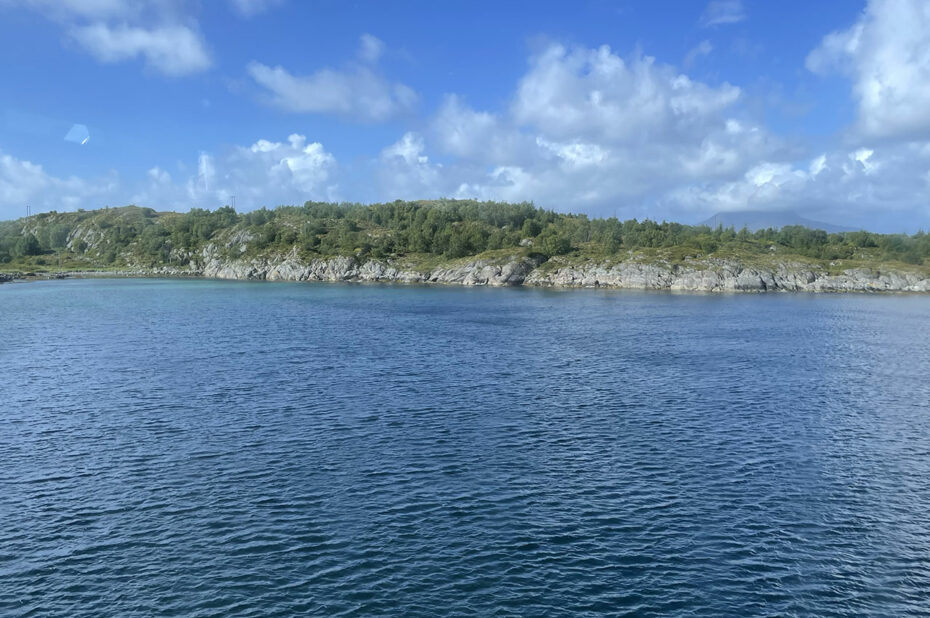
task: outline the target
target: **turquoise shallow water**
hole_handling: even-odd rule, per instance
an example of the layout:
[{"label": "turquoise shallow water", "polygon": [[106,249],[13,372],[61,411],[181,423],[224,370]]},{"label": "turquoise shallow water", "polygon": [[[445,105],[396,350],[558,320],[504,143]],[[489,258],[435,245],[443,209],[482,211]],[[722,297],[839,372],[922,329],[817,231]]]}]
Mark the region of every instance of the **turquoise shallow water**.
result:
[{"label": "turquoise shallow water", "polygon": [[231,283],[206,281],[86,280],[0,285],[0,616],[567,615],[708,616],[731,615],[921,615],[930,610],[930,297],[766,295],[698,296],[620,292]]}]

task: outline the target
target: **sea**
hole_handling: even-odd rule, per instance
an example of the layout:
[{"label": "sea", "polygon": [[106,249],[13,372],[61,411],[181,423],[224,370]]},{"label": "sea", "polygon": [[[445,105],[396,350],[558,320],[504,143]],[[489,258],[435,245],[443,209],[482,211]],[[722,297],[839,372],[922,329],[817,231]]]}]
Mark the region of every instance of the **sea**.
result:
[{"label": "sea", "polygon": [[0,615],[7,617],[192,616],[914,616],[930,614],[930,295],[726,294],[138,279],[84,279],[0,285]]}]

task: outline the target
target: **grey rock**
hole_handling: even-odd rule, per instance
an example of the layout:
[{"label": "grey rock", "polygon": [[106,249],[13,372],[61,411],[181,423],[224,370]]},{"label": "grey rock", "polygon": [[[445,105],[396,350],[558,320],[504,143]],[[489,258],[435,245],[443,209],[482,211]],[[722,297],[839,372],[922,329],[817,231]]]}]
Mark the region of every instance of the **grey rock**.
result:
[{"label": "grey rock", "polygon": [[850,269],[834,275],[814,265],[786,262],[763,268],[746,266],[735,260],[693,260],[672,264],[664,262],[573,263],[564,258],[555,258],[543,267],[533,259],[514,257],[499,263],[486,260],[463,261],[425,271],[413,270],[396,261],[368,259],[346,256],[305,260],[294,249],[286,254],[248,259],[223,258],[216,246],[210,245],[197,256],[191,256],[193,263],[185,267],[129,268],[124,275],[195,276],[224,279],[286,281],[333,281],[427,283],[478,286],[514,286],[646,289],[709,292],[930,292],[930,278],[915,273],[861,269]]}]

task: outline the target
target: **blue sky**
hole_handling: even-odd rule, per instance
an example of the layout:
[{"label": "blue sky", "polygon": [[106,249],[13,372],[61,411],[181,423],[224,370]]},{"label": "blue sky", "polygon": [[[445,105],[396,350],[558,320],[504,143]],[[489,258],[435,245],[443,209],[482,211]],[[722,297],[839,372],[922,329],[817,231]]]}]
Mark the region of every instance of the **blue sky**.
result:
[{"label": "blue sky", "polygon": [[[561,211],[696,222],[718,211],[789,209],[816,219],[886,231],[930,229],[930,5],[922,0],[874,0],[860,2],[666,1],[494,2],[360,2],[265,0],[0,0],[0,218],[20,217],[28,203],[35,212],[137,203],[163,210],[219,207],[236,195],[238,210],[316,199],[362,201],[448,197],[524,200]],[[85,144],[64,139],[75,123],[87,126],[90,137]]]}]

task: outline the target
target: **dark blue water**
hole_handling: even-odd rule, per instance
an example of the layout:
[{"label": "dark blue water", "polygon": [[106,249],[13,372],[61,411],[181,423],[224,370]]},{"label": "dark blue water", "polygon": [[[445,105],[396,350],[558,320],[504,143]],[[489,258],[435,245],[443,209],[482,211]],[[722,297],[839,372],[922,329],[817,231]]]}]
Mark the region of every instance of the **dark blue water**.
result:
[{"label": "dark blue water", "polygon": [[123,280],[0,285],[0,616],[578,615],[697,616],[738,615],[916,615],[930,612],[930,297],[773,295],[691,296],[641,293]]}]

